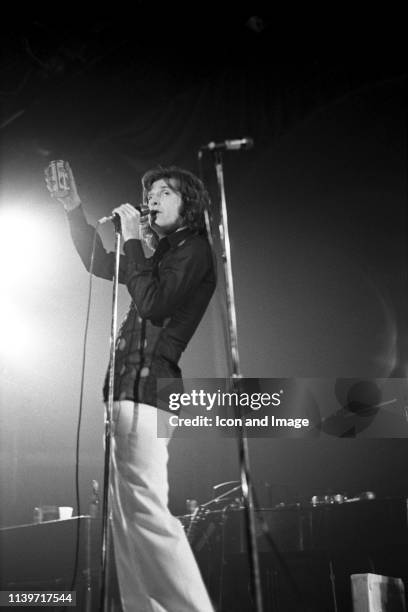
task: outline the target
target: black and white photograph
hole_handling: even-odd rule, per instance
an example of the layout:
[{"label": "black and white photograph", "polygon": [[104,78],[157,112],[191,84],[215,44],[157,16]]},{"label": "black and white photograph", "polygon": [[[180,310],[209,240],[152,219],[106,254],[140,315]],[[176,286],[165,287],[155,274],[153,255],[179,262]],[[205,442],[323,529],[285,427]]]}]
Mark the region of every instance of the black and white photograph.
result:
[{"label": "black and white photograph", "polygon": [[130,8],[117,7],[109,13],[61,4],[39,10],[15,7],[1,23],[0,99],[0,609],[32,607],[85,612],[406,612],[408,603],[408,263],[406,19],[389,9],[274,5],[267,3],[152,3],[136,0]]}]

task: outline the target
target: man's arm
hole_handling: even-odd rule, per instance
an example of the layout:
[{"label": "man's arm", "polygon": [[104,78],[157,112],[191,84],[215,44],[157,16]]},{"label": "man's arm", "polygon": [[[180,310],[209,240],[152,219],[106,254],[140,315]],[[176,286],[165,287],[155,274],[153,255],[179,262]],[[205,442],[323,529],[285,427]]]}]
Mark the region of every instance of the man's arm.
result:
[{"label": "man's arm", "polygon": [[[95,228],[87,222],[82,206],[80,206],[66,213],[69,223],[71,236],[76,249],[85,267],[89,271],[91,263],[91,259]],[[101,278],[112,280],[114,272],[115,260],[115,252],[106,252],[106,250],[98,233],[96,236],[93,274]],[[125,256],[121,255],[119,266],[119,283],[126,283],[127,262]],[[145,261],[142,249],[138,258],[140,264]]]},{"label": "man's arm", "polygon": [[[65,166],[68,176],[68,180],[70,188],[66,196],[54,198],[62,204],[66,212],[69,223],[71,236],[76,249],[87,270],[90,270],[94,238],[95,238],[95,250],[93,272],[96,276],[109,280],[113,278],[115,263],[115,254],[106,252],[99,234],[95,235],[95,228],[87,222],[73,173],[69,163],[65,161]],[[127,263],[125,257],[121,255],[119,267],[119,282],[124,283],[126,280],[125,276],[127,268]],[[138,253],[138,259],[139,263],[143,263],[145,259],[142,248]],[[46,175],[46,183],[52,197],[55,197],[49,180]],[[124,205],[120,208],[126,208],[131,205]]]}]

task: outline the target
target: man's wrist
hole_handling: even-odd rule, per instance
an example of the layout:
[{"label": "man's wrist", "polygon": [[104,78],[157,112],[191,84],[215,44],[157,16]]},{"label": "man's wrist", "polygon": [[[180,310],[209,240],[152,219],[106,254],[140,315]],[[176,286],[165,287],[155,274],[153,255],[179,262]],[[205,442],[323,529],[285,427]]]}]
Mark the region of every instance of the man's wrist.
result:
[{"label": "man's wrist", "polygon": [[129,240],[141,240],[142,238],[140,228],[140,226],[137,231],[132,230],[128,232],[129,231],[124,232],[122,227],[122,233],[123,241],[125,242]]},{"label": "man's wrist", "polygon": [[124,250],[125,254],[130,262],[134,261],[135,262],[144,262],[145,258],[141,243],[138,239],[132,238],[124,241]]},{"label": "man's wrist", "polygon": [[72,203],[65,202],[63,205],[66,212],[70,212],[80,207],[82,203],[80,200],[78,202]]}]

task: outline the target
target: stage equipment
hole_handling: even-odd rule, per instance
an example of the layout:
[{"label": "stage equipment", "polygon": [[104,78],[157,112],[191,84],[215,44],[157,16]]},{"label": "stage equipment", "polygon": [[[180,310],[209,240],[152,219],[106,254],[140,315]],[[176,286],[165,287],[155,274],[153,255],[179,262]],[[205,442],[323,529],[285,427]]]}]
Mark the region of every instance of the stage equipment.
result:
[{"label": "stage equipment", "polygon": [[385,610],[388,612],[406,612],[404,584],[400,578],[388,577],[369,573],[367,574],[355,574],[351,575],[351,580],[353,604],[353,612],[376,612],[380,610]]},{"label": "stage equipment", "polygon": [[246,150],[250,149],[254,146],[254,142],[252,138],[243,138],[239,139],[232,139],[223,141],[217,143],[212,141],[206,145],[203,145],[200,150],[208,150],[212,151],[219,150],[217,151],[228,150],[239,150],[241,149]]},{"label": "stage equipment", "polygon": [[118,294],[120,251],[121,246],[120,217],[117,215],[113,215],[113,221],[115,229],[115,260],[113,280],[111,325],[110,341],[109,377],[108,398],[108,402],[105,408],[105,447],[104,470],[102,525],[101,575],[101,590],[100,607],[102,611],[109,612],[110,599],[109,586],[111,578],[110,573],[111,560],[113,553],[113,549],[111,545],[111,535],[110,517],[111,513],[110,486],[111,464],[112,459],[111,454],[112,421],[114,397],[114,381],[116,350],[117,326]]},{"label": "stage equipment", "polygon": [[[242,375],[240,371],[235,302],[233,280],[226,196],[225,190],[222,154],[222,150],[232,150],[247,149],[253,147],[253,140],[248,138],[226,140],[221,143],[211,142],[201,148],[198,154],[200,167],[203,150],[209,150],[213,152],[221,206],[221,212],[219,228],[225,277],[229,343],[230,353],[230,370],[231,374],[230,389],[234,392],[240,391]],[[262,612],[263,608],[262,600],[258,554],[255,530],[254,505],[252,486],[250,475],[250,467],[247,437],[243,426],[237,428],[238,435],[240,471],[242,493],[245,511],[249,561],[252,595],[256,612]],[[238,412],[237,417],[242,416]],[[223,602],[219,602],[220,608]]]},{"label": "stage equipment", "polygon": [[75,588],[77,592],[77,608],[87,612],[99,610],[98,596],[94,597],[95,587],[99,579],[100,521],[92,520],[90,516],[86,515],[63,520],[57,520],[0,528],[0,590],[46,591],[50,590],[71,591],[73,567],[75,563],[77,539],[76,534],[78,530],[80,534],[78,556],[78,578]]},{"label": "stage equipment", "polygon": [[[327,497],[327,501],[317,505],[310,502],[277,505],[272,508],[263,508],[255,510],[257,542],[262,580],[263,603],[268,609],[300,612],[300,607],[287,576],[287,569],[281,565],[282,557],[296,582],[306,608],[320,612],[327,609],[350,612],[352,597],[350,578],[355,573],[369,573],[399,577],[408,585],[408,571],[406,563],[408,548],[408,500],[404,498],[381,498],[369,499],[361,494],[344,501],[333,501],[337,495]],[[179,517],[186,530],[190,528],[190,542],[212,598],[223,603],[220,612],[231,609],[241,612],[247,612],[251,605],[248,593],[247,561],[248,553],[244,508],[240,501],[239,493],[232,487],[221,496],[203,504],[193,518],[192,514]],[[273,549],[260,521],[261,515],[266,523],[274,545]],[[371,612],[371,608],[363,608],[365,612]]]}]

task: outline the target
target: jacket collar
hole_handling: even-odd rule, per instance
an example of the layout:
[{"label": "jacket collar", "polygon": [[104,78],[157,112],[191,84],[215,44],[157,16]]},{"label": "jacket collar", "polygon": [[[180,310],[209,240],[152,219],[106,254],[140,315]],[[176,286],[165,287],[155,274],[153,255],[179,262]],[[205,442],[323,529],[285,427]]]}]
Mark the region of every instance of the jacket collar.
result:
[{"label": "jacket collar", "polygon": [[165,239],[167,239],[170,245],[170,247],[174,247],[179,245],[183,240],[193,232],[187,227],[185,227],[168,235]]},{"label": "jacket collar", "polygon": [[168,235],[164,237],[160,240],[153,256],[153,260],[156,264],[161,260],[163,256],[170,248],[176,247],[187,238],[186,237],[192,233],[189,228],[183,228]]}]

